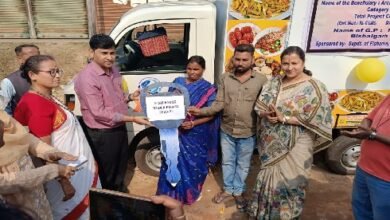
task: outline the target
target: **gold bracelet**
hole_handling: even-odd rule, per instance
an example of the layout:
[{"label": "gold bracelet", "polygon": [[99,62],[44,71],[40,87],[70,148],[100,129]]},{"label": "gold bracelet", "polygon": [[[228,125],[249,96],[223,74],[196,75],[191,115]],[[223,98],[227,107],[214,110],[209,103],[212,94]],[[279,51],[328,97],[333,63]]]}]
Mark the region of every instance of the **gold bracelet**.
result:
[{"label": "gold bracelet", "polygon": [[184,219],[185,220],[186,218],[185,214],[181,215],[183,216],[179,216],[172,219],[175,220],[180,220]]},{"label": "gold bracelet", "polygon": [[288,124],[290,119],[292,118],[289,116],[285,116],[285,124]]},{"label": "gold bracelet", "polygon": [[281,122],[283,125],[288,124],[288,123],[291,118],[290,116],[283,116],[283,120]]},{"label": "gold bracelet", "polygon": [[132,97],[132,94],[129,94],[127,98],[128,98],[128,102],[133,101],[134,101]]}]

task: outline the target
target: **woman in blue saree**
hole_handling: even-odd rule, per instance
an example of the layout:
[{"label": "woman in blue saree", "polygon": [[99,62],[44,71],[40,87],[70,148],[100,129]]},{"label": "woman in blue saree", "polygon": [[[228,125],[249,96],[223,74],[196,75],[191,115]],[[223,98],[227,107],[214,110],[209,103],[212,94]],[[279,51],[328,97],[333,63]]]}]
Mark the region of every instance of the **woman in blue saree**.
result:
[{"label": "woman in blue saree", "polygon": [[[218,149],[219,117],[205,117],[199,118],[188,115],[179,128],[179,132],[180,152],[178,158],[178,168],[181,175],[181,179],[178,184],[174,187],[167,181],[166,176],[167,167],[165,162],[162,163],[157,191],[157,195],[167,195],[184,203],[190,205],[200,198],[202,187],[208,173],[208,166],[215,164],[218,158]],[[187,77],[178,77],[173,82],[186,87],[190,96],[190,105],[195,106],[199,108],[211,105],[216,96],[216,87],[201,77],[205,69],[205,61],[203,57],[199,56],[193,56],[188,59],[186,70]]]}]

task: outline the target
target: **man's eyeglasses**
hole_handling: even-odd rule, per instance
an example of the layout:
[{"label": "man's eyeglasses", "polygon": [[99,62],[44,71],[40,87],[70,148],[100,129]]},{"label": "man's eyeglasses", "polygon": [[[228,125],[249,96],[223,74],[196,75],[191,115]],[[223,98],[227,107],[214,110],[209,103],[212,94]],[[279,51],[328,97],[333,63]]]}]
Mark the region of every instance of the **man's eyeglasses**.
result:
[{"label": "man's eyeglasses", "polygon": [[43,70],[39,70],[39,72],[44,72],[48,73],[54,78],[56,75],[57,74],[60,76],[62,76],[64,72],[63,71],[62,69],[56,68],[57,69],[45,70],[47,71]]}]

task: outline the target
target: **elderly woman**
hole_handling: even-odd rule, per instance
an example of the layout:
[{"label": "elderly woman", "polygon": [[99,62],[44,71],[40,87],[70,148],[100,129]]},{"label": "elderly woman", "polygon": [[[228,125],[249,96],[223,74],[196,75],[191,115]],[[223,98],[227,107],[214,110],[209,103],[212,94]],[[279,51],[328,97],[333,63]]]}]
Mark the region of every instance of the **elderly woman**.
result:
[{"label": "elderly woman", "polygon": [[49,164],[35,169],[29,154],[36,156],[44,160],[51,162],[58,160],[58,159],[75,160],[76,158],[68,154],[61,152],[41,141],[29,133],[24,127],[11,117],[4,111],[0,109],[0,194],[6,202],[22,209],[31,211],[37,214],[36,219],[53,219],[48,200],[47,199],[42,184],[57,177],[70,178],[75,172],[74,168],[57,164]]}]

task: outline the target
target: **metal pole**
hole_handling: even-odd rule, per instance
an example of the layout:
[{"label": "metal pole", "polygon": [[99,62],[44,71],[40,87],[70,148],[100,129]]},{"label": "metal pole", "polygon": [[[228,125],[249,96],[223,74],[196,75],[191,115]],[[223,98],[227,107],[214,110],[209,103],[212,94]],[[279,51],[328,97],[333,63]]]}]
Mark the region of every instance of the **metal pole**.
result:
[{"label": "metal pole", "polygon": [[33,17],[32,12],[32,5],[30,0],[25,0],[26,9],[27,13],[28,23],[29,28],[30,38],[36,39],[37,37],[36,31],[34,25]]},{"label": "metal pole", "polygon": [[96,34],[96,9],[95,0],[86,0],[87,8],[88,27],[88,29],[89,39],[92,35]]}]

